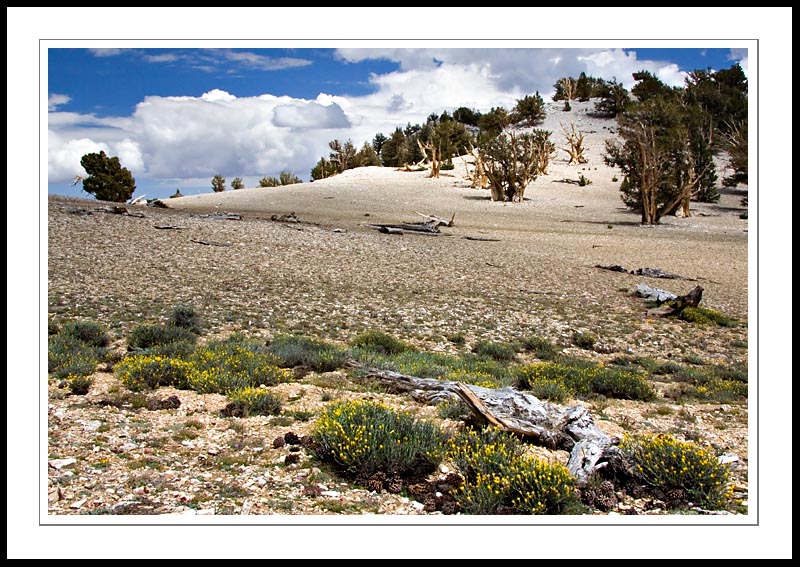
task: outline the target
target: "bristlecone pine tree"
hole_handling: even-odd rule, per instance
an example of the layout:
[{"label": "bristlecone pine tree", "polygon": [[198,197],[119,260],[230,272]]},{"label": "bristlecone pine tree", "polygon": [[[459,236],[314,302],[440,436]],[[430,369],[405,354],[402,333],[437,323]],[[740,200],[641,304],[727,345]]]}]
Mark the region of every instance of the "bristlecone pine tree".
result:
[{"label": "bristlecone pine tree", "polygon": [[520,134],[512,132],[499,135],[485,144],[481,152],[483,159],[486,176],[489,180],[489,186],[492,201],[503,201],[522,202],[527,186],[536,179],[539,163],[536,138],[531,134]]},{"label": "bristlecone pine tree", "polygon": [[129,170],[121,166],[118,157],[108,157],[103,150],[98,153],[85,154],[79,162],[88,175],[81,178],[83,185],[83,190],[94,195],[96,199],[115,202],[125,202],[131,197],[135,190],[135,181]]}]

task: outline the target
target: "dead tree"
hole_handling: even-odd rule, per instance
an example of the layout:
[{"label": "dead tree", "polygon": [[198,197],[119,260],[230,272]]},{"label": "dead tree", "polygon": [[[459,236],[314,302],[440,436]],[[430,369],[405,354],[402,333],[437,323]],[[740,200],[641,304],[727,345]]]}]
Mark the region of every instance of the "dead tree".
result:
[{"label": "dead tree", "polygon": [[541,401],[531,394],[510,388],[491,389],[452,381],[420,378],[391,371],[374,369],[360,374],[363,380],[377,381],[386,387],[389,393],[400,393],[409,395],[418,402],[436,404],[449,399],[459,398],[465,403],[478,421],[518,436],[532,443],[548,448],[568,451],[570,455],[567,467],[579,486],[585,485],[591,476],[619,454],[618,439],[608,435],[598,428],[589,412],[582,406],[565,407]]},{"label": "dead tree", "polygon": [[441,165],[441,149],[438,147],[431,141],[427,142],[423,145],[421,141],[417,140],[417,143],[426,160],[430,163],[431,172],[429,176],[431,178],[438,178],[439,176]]},{"label": "dead tree", "polygon": [[485,169],[484,161],[478,148],[472,147],[467,153],[467,154],[473,158],[474,168],[470,172],[468,161],[464,159],[465,166],[467,173],[467,177],[471,182],[471,187],[474,188],[486,189],[489,185],[489,181]]},{"label": "dead tree", "polygon": [[574,123],[570,123],[571,130],[567,131],[563,124],[560,124],[562,130],[566,138],[569,148],[561,148],[571,156],[568,164],[582,164],[587,163],[587,160],[583,154],[585,149],[583,145],[585,135],[575,128]]}]

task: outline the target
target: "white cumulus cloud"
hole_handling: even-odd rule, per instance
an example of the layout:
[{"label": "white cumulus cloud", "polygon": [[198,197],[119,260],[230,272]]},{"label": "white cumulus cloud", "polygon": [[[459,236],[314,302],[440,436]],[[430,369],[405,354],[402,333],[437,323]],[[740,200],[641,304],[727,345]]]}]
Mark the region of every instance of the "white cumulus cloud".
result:
[{"label": "white cumulus cloud", "polygon": [[66,104],[71,100],[70,96],[63,94],[58,94],[54,93],[49,96],[48,101],[48,111],[56,110],[60,106]]}]

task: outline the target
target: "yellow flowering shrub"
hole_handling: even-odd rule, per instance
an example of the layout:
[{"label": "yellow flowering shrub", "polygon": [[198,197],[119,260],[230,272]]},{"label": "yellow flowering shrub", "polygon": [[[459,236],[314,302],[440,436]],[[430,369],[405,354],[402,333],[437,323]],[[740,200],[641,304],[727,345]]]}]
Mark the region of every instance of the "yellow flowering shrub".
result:
[{"label": "yellow flowering shrub", "polygon": [[147,389],[154,389],[160,386],[171,386],[182,389],[187,389],[190,377],[194,369],[192,363],[159,355],[144,354],[127,357],[115,365],[114,371],[116,376],[125,387],[133,391],[139,391]]},{"label": "yellow flowering shrub", "polygon": [[368,476],[379,471],[401,476],[432,472],[441,460],[443,450],[444,436],[434,424],[416,419],[411,412],[396,411],[378,402],[357,400],[331,404],[316,420],[311,434],[317,445],[316,454],[322,460],[334,463],[349,477]]},{"label": "yellow flowering shrub", "polygon": [[464,478],[464,483],[456,494],[456,499],[463,513],[472,514],[562,514],[573,513],[580,507],[573,480],[565,466],[555,463],[549,463],[524,454],[522,444],[518,439],[495,428],[488,428],[482,431],[468,430],[449,441],[447,457]]},{"label": "yellow flowering shrub", "polygon": [[638,475],[648,486],[661,490],[670,490],[677,489],[685,492],[687,501],[710,508],[722,508],[728,499],[728,471],[710,450],[693,443],[680,440],[670,435],[659,434],[657,435],[630,435],[625,437],[620,448],[631,457],[634,464],[634,474]]},{"label": "yellow flowering shrub", "polygon": [[280,398],[265,388],[259,388],[247,387],[227,393],[231,403],[226,409],[226,413],[240,417],[246,417],[254,415],[277,415],[282,411]]}]

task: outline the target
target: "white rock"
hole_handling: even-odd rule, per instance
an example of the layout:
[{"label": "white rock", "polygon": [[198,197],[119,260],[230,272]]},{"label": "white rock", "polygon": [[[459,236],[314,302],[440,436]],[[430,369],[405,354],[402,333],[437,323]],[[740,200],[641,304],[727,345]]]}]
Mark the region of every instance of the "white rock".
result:
[{"label": "white rock", "polygon": [[262,477],[258,477],[256,480],[256,482],[260,488],[266,485],[267,483],[266,479]]},{"label": "white rock", "polygon": [[439,471],[443,474],[448,474],[450,471],[449,467],[443,464],[442,463],[439,467]]},{"label": "white rock", "polygon": [[48,461],[48,464],[55,469],[59,470],[65,467],[73,464],[77,462],[77,459],[73,458],[65,458],[63,459],[56,459]]},{"label": "white rock", "polygon": [[86,499],[84,498],[71,504],[70,507],[72,509],[77,509],[81,508],[86,501]]},{"label": "white rock", "polygon": [[215,515],[215,510],[212,508],[208,508],[210,509],[205,509],[197,510],[197,515]]},{"label": "white rock", "polygon": [[420,511],[424,510],[424,504],[420,502],[416,501],[412,501],[410,504],[412,508],[413,508],[418,511]]},{"label": "white rock", "polygon": [[339,497],[341,493],[337,491],[331,490],[325,490],[320,493],[320,494],[324,496],[327,496],[337,498]]}]

